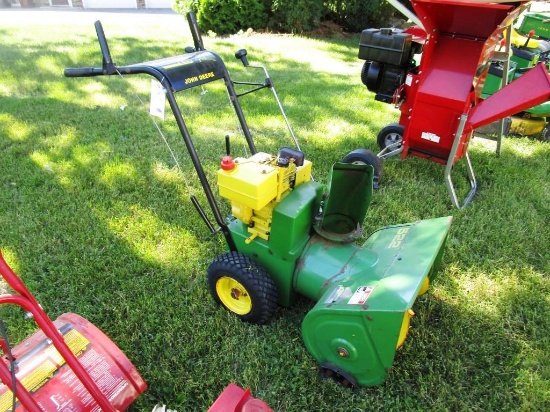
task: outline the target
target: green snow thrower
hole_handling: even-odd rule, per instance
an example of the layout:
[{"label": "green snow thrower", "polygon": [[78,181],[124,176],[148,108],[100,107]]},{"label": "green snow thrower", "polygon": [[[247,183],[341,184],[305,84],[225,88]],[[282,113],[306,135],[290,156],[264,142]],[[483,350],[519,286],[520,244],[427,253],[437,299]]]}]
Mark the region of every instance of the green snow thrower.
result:
[{"label": "green snow thrower", "polygon": [[[233,81],[220,57],[204,49],[199,29],[193,14],[187,14],[195,46],[186,49],[186,54],[120,67],[113,64],[100,22],[96,22],[96,29],[103,56],[103,67],[65,69],[67,77],[148,74],[161,83],[218,227],[209,221],[205,212],[192,196],[192,201],[212,233],[220,231],[225,238],[228,250],[213,261],[207,270],[208,283],[214,299],[245,322],[260,324],[268,321],[279,305],[289,308],[300,294],[318,302],[303,320],[302,333],[305,344],[320,366],[322,376],[331,377],[347,386],[381,384],[391,368],[397,349],[405,342],[416,297],[426,291],[440,261],[452,218],[445,217],[386,227],[376,231],[361,245],[357,244],[372,196],[374,175],[373,153],[363,149],[354,150],[333,165],[327,187],[311,178],[312,164],[299,148],[283,147],[275,154],[258,152],[239,103],[240,96],[265,88],[271,89],[286,120],[284,112],[267,71],[263,66],[250,66],[245,49],[235,53],[246,68],[261,68],[267,77],[262,84]],[[231,216],[223,218],[174,94],[221,79],[224,83],[252,156],[232,158],[228,143],[217,174],[219,194],[231,203]],[[237,94],[235,84],[253,86],[251,90]],[[297,146],[297,142],[287,120],[287,125]]]}]

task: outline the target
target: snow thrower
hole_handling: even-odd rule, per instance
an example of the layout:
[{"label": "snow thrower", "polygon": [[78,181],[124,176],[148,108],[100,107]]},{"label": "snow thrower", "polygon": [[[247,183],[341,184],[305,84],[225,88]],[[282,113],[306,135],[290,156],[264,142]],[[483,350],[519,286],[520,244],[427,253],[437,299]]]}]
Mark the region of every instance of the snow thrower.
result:
[{"label": "snow thrower", "polygon": [[[378,156],[383,159],[400,154],[403,159],[410,155],[445,164],[444,179],[454,207],[463,207],[471,201],[477,190],[477,183],[468,153],[469,142],[475,130],[503,118],[545,102],[550,95],[550,78],[544,65],[540,64],[486,99],[480,97],[490,64],[503,33],[527,6],[527,2],[468,0],[419,0],[409,1],[387,0],[417,24],[405,30],[392,28],[366,29],[361,34],[358,57],[365,61],[361,73],[362,81],[369,91],[375,93],[375,100],[395,105],[401,111],[399,122],[384,127],[376,138],[381,151]],[[463,201],[459,201],[451,176],[455,163],[465,157],[470,188]],[[420,63],[415,62],[420,54]]]},{"label": "snow thrower", "polygon": [[[244,321],[256,324],[267,323],[279,305],[290,308],[299,294],[308,297],[317,303],[303,319],[302,334],[305,345],[318,364],[322,376],[331,377],[347,386],[381,384],[391,368],[397,349],[405,342],[416,298],[427,290],[436,273],[452,220],[450,216],[385,227],[377,230],[359,246],[364,220],[372,198],[374,169],[369,162],[371,151],[356,149],[333,164],[327,187],[311,179],[312,163],[299,148],[284,146],[274,155],[257,150],[239,102],[240,97],[262,89],[271,89],[277,98],[272,81],[264,67],[249,65],[245,49],[235,53],[247,70],[260,68],[267,77],[261,84],[233,81],[218,54],[205,50],[194,13],[187,16],[194,43],[184,54],[121,67],[113,63],[101,23],[95,25],[103,57],[103,67],[65,69],[67,77],[146,74],[158,80],[165,90],[165,95],[215,220],[214,225],[196,199],[190,198],[211,232],[222,232],[228,250],[212,262],[207,269],[207,280],[213,299]],[[213,189],[208,180],[174,94],[215,81],[223,81],[251,155],[233,158],[229,153],[220,153],[221,165],[217,173],[218,193],[231,204],[231,216],[222,217]],[[247,83],[252,89],[238,94],[234,88]]]}]

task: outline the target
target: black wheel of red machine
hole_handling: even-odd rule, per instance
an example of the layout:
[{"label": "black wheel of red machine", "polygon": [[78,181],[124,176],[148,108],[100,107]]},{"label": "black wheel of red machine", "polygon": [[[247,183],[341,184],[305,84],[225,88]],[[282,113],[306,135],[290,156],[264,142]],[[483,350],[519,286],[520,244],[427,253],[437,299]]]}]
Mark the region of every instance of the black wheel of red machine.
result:
[{"label": "black wheel of red machine", "polygon": [[374,188],[377,189],[382,178],[383,172],[381,159],[373,152],[367,149],[357,149],[347,154],[343,159],[342,162],[346,163],[367,164],[372,166],[374,170],[373,185]]},{"label": "black wheel of red machine", "polygon": [[234,313],[243,321],[255,324],[263,324],[269,320],[277,308],[278,299],[276,286],[266,271],[261,266],[244,254],[236,252],[228,252],[215,259],[207,269],[207,277],[210,291],[216,302],[222,304],[225,308]]},{"label": "black wheel of red machine", "polygon": [[544,142],[550,142],[550,122],[548,123],[547,123],[542,131],[539,136],[539,140],[540,140]]},{"label": "black wheel of red machine", "polygon": [[396,143],[401,143],[403,140],[404,130],[405,132],[404,126],[398,123],[392,123],[382,128],[377,137],[377,143],[381,150],[383,150],[387,147],[391,145],[396,144],[392,149],[397,149],[401,146]]}]

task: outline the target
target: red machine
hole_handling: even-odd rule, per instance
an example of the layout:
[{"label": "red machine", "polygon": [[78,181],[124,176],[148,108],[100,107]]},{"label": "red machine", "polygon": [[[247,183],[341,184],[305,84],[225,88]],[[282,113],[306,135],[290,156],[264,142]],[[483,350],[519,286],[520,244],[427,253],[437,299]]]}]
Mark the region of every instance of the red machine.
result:
[{"label": "red machine", "polygon": [[20,307],[31,314],[40,330],[16,346],[11,348],[4,333],[0,340],[0,345],[3,355],[0,365],[0,412],[9,411],[28,411],[32,412],[60,410],[86,412],[97,411],[112,412],[125,410],[147,387],[140,375],[120,349],[101,331],[85,319],[73,313],[67,313],[60,316],[53,322],[18,277],[7,264],[0,253],[0,274],[16,293],[0,295],[0,305],[12,304]]},{"label": "red machine", "polygon": [[[0,412],[17,411],[39,412],[44,411],[105,412],[123,411],[148,387],[127,357],[102,331],[76,313],[66,313],[52,321],[23,283],[4,260],[0,251],[0,274],[16,293],[0,295],[0,305],[12,304],[20,307],[32,315],[40,330],[16,346],[11,348],[4,333],[0,333],[0,347],[3,353],[0,363]],[[234,384],[229,384],[210,408],[208,412],[272,412],[267,404],[261,400],[253,398],[249,389],[245,390]],[[167,410],[163,407],[154,410]]]},{"label": "red machine", "polygon": [[208,412],[273,412],[265,402],[259,399],[252,397],[251,393],[249,389],[245,390],[234,384],[229,384],[222,393],[208,410]]},{"label": "red machine", "polygon": [[[550,78],[544,66],[536,68],[485,100],[480,99],[488,68],[502,37],[502,32],[509,27],[525,8],[529,2],[471,0],[414,0],[407,10],[414,10],[414,19],[420,26],[403,31],[396,29],[369,29],[362,32],[358,58],[366,60],[361,76],[368,89],[376,93],[375,99],[396,105],[401,112],[399,123],[386,126],[378,136],[378,143],[382,150],[379,156],[383,158],[401,153],[402,158],[412,155],[428,159],[446,165],[445,180],[454,205],[459,208],[470,202],[476,190],[477,185],[467,150],[470,139],[475,129],[548,100],[550,93]],[[471,187],[461,206],[458,200],[451,178],[452,167],[462,157],[466,158],[469,182]],[[421,63],[417,66],[413,57],[421,51]]]}]

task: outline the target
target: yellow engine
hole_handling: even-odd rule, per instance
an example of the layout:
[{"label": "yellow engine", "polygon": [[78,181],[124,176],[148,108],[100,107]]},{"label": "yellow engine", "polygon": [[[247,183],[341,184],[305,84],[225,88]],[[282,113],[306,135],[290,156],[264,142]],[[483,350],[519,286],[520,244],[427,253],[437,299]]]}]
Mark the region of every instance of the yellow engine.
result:
[{"label": "yellow engine", "polygon": [[246,224],[251,235],[245,242],[250,243],[256,236],[268,241],[270,232],[273,209],[293,188],[311,179],[312,162],[305,160],[302,152],[289,148],[282,148],[276,156],[260,152],[248,158],[238,158],[232,159],[229,155],[223,158],[221,167],[218,171],[218,186],[220,195],[230,201],[233,216]]}]

